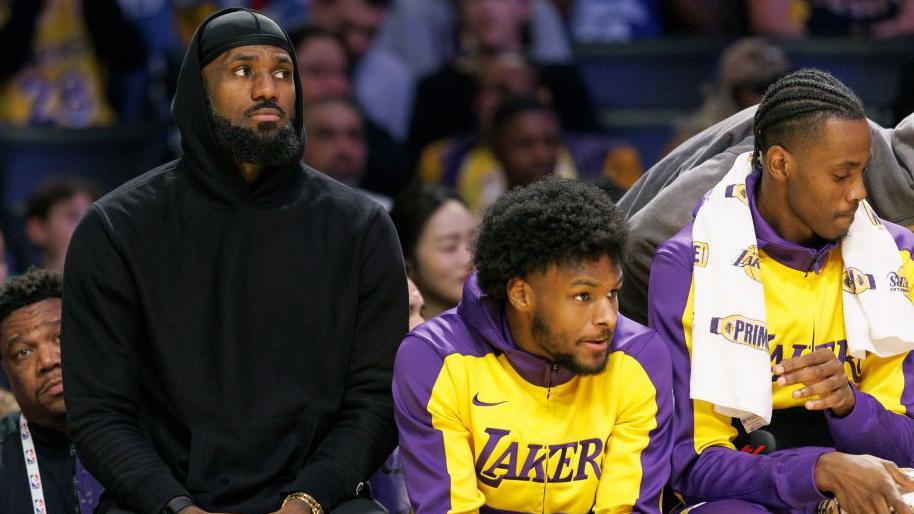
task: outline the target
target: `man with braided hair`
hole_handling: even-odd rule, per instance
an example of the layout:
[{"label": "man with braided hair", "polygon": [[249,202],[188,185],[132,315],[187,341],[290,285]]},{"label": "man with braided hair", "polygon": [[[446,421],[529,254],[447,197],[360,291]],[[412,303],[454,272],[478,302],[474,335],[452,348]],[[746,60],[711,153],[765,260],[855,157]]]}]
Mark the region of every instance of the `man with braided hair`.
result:
[{"label": "man with braided hair", "polygon": [[621,284],[626,226],[608,196],[594,186],[567,179],[551,177],[506,193],[486,212],[474,250],[477,273],[467,280],[460,305],[415,328],[400,345],[395,365],[393,390],[405,479],[412,506],[417,514],[451,512],[620,512],[659,513],[661,492],[669,475],[669,433],[673,408],[668,354],[657,333],[619,315],[617,297]]},{"label": "man with braided hair", "polygon": [[[698,204],[695,220],[659,247],[650,272],[649,323],[671,343],[677,420],[672,455],[672,488],[689,505],[708,502],[689,511],[703,514],[748,512],[813,513],[833,497],[850,513],[911,512],[902,498],[914,485],[898,468],[914,466],[914,357],[900,346],[886,352],[869,335],[881,331],[904,342],[914,340],[908,323],[914,316],[910,283],[914,276],[914,233],[879,218],[867,203],[863,177],[871,157],[871,130],[858,97],[833,76],[816,70],[799,70],[773,83],[758,107],[753,124],[756,148],[737,157],[732,169]],[[873,304],[879,312],[898,308],[900,323],[890,317],[877,324],[853,306]],[[889,272],[877,272],[865,267],[890,262]],[[881,350],[861,351],[865,339]],[[872,236],[877,243],[860,246],[862,236]],[[733,356],[710,367],[722,355]]]}]

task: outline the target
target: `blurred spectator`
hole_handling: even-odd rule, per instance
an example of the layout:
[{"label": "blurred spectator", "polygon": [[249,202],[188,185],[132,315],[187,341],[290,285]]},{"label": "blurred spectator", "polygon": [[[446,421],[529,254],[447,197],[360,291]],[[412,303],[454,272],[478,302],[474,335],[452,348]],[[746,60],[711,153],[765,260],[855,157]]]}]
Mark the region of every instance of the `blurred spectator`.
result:
[{"label": "blurred spectator", "polygon": [[[459,44],[455,29],[457,25],[453,0],[397,0],[380,37],[378,45],[398,55],[410,65],[416,77],[421,77],[434,72],[457,56]],[[549,0],[522,0],[531,4],[532,12],[528,33],[528,56],[538,63],[571,63],[573,56],[562,25],[562,20]]]},{"label": "blurred spectator", "polygon": [[30,196],[25,217],[26,234],[30,242],[41,251],[41,266],[56,271],[62,271],[68,247],[74,230],[91,204],[99,195],[98,189],[91,183],[76,177],[51,178],[39,184]]},{"label": "blurred spectator", "polygon": [[[304,26],[290,32],[290,37],[295,47],[302,87],[302,102],[307,104],[333,98],[350,98],[351,84],[349,74],[349,61],[341,39],[335,34],[325,29],[313,26]],[[362,121],[362,136],[367,146],[367,154],[363,172],[359,182],[360,186],[381,195],[392,196],[401,191],[412,178],[404,146],[398,143],[382,128],[363,115],[360,108],[359,117]],[[312,127],[306,126],[306,131],[311,132]]]},{"label": "blurred spectator", "polygon": [[676,134],[667,147],[667,152],[694,135],[722,120],[746,108],[759,103],[768,86],[791,69],[791,65],[785,53],[779,48],[758,37],[741,39],[725,50],[718,65],[719,75],[716,83],[708,89],[703,105],[680,125]]},{"label": "blurred spectator", "polygon": [[179,35],[185,47],[189,44],[195,29],[207,16],[222,8],[235,7],[243,7],[257,10],[267,15],[286,29],[308,23],[310,7],[314,0],[120,0],[129,2],[152,3],[165,2],[173,5],[177,18]]},{"label": "blurred spectator", "polygon": [[178,72],[185,48],[178,31],[178,22],[173,0],[118,0],[126,18],[138,28],[148,50],[148,62],[144,76],[139,77],[146,81],[146,89],[154,119],[167,124],[170,120],[170,105]]},{"label": "blurred spectator", "polygon": [[745,9],[741,2],[729,0],[665,0],[664,5],[664,32],[668,35],[721,36],[734,36],[746,34]]},{"label": "blurred spectator", "polygon": [[[506,191],[514,187],[527,184],[552,173],[567,177],[582,177],[602,182],[614,196],[621,196],[622,186],[630,185],[640,175],[641,165],[636,153],[628,144],[617,144],[605,138],[586,136],[564,136],[555,112],[541,101],[532,97],[519,96],[507,98],[494,113],[490,130],[441,140],[429,145],[423,153],[419,163],[419,176],[423,181],[443,183],[456,189],[472,211],[479,215]],[[587,167],[583,169],[577,163],[584,163]]]},{"label": "blurred spectator", "polygon": [[462,295],[463,286],[471,271],[471,258],[470,249],[478,222],[455,192],[449,188],[434,184],[417,184],[400,195],[397,199],[391,212],[391,218],[397,230],[407,269],[407,275],[417,286],[425,303],[423,317],[430,319],[456,306]]},{"label": "blurred spectator", "polygon": [[383,128],[396,139],[402,141],[406,137],[409,114],[413,99],[414,76],[409,66],[398,56],[385,49],[375,45],[377,37],[387,17],[392,0],[311,0],[310,23],[334,32],[342,38],[353,65],[353,85],[355,98],[370,119]]},{"label": "blurred spectator", "polygon": [[747,2],[749,23],[755,33],[783,37],[828,36],[846,36],[862,38],[885,38],[902,36],[914,33],[914,1],[910,0],[754,0]]},{"label": "blurred spectator", "polygon": [[[490,87],[490,83],[505,83],[504,87],[509,87],[510,78],[491,80],[489,76],[511,72],[513,68],[502,66],[504,53],[526,55],[528,50],[530,15],[530,0],[456,0],[460,23],[459,35],[460,53],[457,59],[421,81],[418,86],[410,129],[410,147],[416,157],[427,144],[442,138],[472,132],[478,128],[476,102],[480,91]],[[563,65],[546,65],[533,62],[537,82],[548,94],[552,105],[560,116],[563,128],[574,131],[592,131],[598,129],[587,89],[575,68]]]},{"label": "blurred spectator", "polygon": [[0,6],[0,46],[5,52],[5,58],[0,66],[0,121],[16,125],[45,125],[65,127],[82,127],[112,124],[120,115],[121,119],[137,116],[140,111],[136,103],[142,101],[130,87],[130,72],[142,68],[146,61],[146,50],[138,31],[125,20],[116,0],[9,0]]},{"label": "blurred spectator", "polygon": [[304,163],[347,185],[359,189],[388,210],[391,206],[391,200],[387,197],[372,193],[361,188],[361,184],[365,177],[368,148],[365,137],[363,119],[357,107],[348,100],[340,98],[329,98],[304,105],[304,122],[308,135],[308,139],[302,159]]},{"label": "blurred spectator", "polygon": [[602,43],[654,37],[662,35],[663,31],[661,16],[661,0],[577,0],[572,3],[570,15],[570,30],[573,40],[578,43]]},{"label": "blurred spectator", "polygon": [[307,103],[322,99],[334,97],[344,98],[350,95],[349,60],[342,42],[336,34],[328,30],[314,26],[302,26],[290,32],[290,38],[295,46],[298,69],[302,84],[302,102]]}]

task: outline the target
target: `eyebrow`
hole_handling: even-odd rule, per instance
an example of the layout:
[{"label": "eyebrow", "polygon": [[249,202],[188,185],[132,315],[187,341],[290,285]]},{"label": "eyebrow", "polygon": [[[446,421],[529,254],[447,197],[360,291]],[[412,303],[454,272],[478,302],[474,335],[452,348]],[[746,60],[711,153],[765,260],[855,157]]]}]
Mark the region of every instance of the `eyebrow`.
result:
[{"label": "eyebrow", "polygon": [[[58,319],[46,321],[39,324],[39,328],[47,326],[59,326],[61,323],[61,318],[56,318]],[[28,331],[24,332],[17,335],[8,340],[7,343],[10,345],[14,344],[20,340],[25,334],[33,330]]]},{"label": "eyebrow", "polygon": [[[237,54],[230,59],[229,62],[234,62],[238,61],[245,62],[250,62],[259,60],[259,56],[251,54]],[[274,60],[286,64],[291,64],[292,62],[291,58],[285,54],[280,53],[275,55]]]},{"label": "eyebrow", "polygon": [[434,238],[434,241],[447,241],[457,239],[458,241],[461,237],[461,234],[455,233],[450,233],[452,234],[447,234],[438,236]]},{"label": "eyebrow", "polygon": [[588,279],[580,278],[575,280],[571,283],[571,286],[576,286],[580,285],[592,287],[596,287],[598,284]]},{"label": "eyebrow", "polygon": [[849,167],[860,167],[864,165],[864,163],[856,161],[850,160],[846,161],[843,161],[834,165],[836,167],[842,168]]},{"label": "eyebrow", "polygon": [[[582,285],[582,286],[597,287],[598,285],[597,283],[591,280],[584,278],[578,278],[571,283],[571,287]],[[623,281],[623,276],[620,274],[619,280],[616,283],[614,289],[622,287]]]}]

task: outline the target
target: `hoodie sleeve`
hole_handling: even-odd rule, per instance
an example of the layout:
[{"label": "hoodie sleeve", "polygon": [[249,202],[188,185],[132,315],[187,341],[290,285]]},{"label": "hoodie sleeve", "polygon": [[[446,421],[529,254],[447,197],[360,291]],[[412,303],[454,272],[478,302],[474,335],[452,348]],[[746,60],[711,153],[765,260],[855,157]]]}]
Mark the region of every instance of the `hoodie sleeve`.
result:
[{"label": "hoodie sleeve", "polygon": [[188,494],[150,444],[138,424],[139,379],[143,372],[137,357],[146,333],[137,290],[126,263],[114,246],[104,214],[97,206],[92,206],[71,239],[65,267],[62,331],[63,372],[69,429],[85,466],[123,506],[141,513],[159,513],[171,498]]},{"label": "hoodie sleeve", "polygon": [[[828,425],[838,451],[855,454],[869,454],[892,461],[902,467],[914,467],[914,375],[914,351],[898,356],[881,358],[871,354],[862,362],[860,389],[854,388],[856,402],[853,411],[842,418],[833,417],[829,411],[825,411]],[[903,228],[888,224],[890,231],[894,232],[901,254],[902,268],[899,272],[898,284],[914,283],[914,262],[911,257],[911,251],[914,247],[914,234]],[[914,303],[914,290],[908,286],[908,298]]]},{"label": "hoodie sleeve", "polygon": [[395,365],[393,390],[396,416],[400,437],[400,449],[403,460],[404,475],[411,503],[416,514],[431,513],[465,513],[478,512],[485,502],[485,497],[477,486],[473,452],[471,448],[472,434],[463,422],[459,407],[462,403],[442,357],[423,340],[415,336],[407,336],[399,349]]},{"label": "hoodie sleeve", "polygon": [[345,379],[345,391],[336,422],[285,492],[304,492],[313,496],[327,512],[346,499],[354,497],[395,448],[397,439],[391,394],[391,380],[394,357],[400,340],[407,331],[408,319],[408,297],[406,276],[398,239],[389,217],[378,207],[364,229],[360,255],[358,314],[349,364]]},{"label": "hoodie sleeve", "polygon": [[690,398],[692,290],[692,249],[689,225],[659,249],[652,265],[649,292],[649,323],[670,344],[675,402],[675,434],[673,438],[671,483],[674,491],[682,495],[689,504],[724,498],[737,499],[785,510],[804,508],[809,504],[824,498],[815,486],[814,471],[818,458],[831,449],[807,447],[774,452],[767,455],[754,455],[737,451],[732,442],[736,435],[731,419],[715,412],[712,404]]}]

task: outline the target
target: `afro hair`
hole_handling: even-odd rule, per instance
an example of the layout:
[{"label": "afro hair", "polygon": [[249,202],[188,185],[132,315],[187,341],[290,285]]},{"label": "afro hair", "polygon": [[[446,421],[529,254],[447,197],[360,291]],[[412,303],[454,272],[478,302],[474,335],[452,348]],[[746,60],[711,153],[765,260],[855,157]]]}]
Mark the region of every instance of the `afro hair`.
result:
[{"label": "afro hair", "polygon": [[476,240],[474,258],[479,285],[484,293],[499,301],[506,300],[508,282],[514,277],[523,277],[532,272],[544,272],[549,266],[597,260],[605,255],[612,257],[617,263],[622,264],[627,237],[627,227],[622,215],[606,193],[594,185],[552,176],[525,187],[514,189],[503,196],[486,211]]}]

